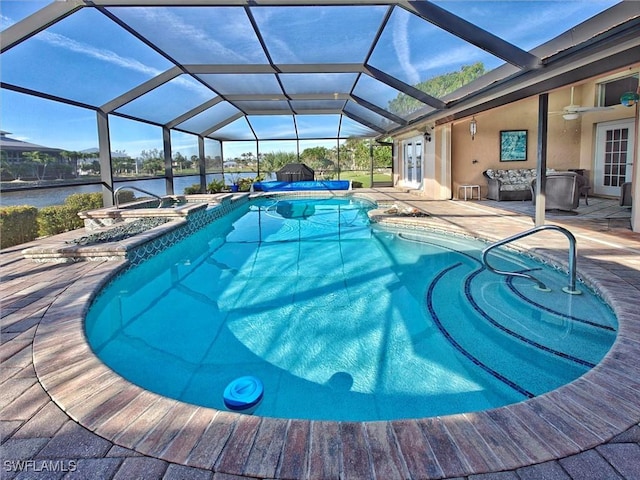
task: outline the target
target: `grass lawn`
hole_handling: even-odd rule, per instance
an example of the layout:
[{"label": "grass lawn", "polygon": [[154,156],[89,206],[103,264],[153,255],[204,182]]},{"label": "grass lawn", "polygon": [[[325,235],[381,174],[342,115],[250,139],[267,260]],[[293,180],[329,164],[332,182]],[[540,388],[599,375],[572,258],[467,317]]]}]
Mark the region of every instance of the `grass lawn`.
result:
[{"label": "grass lawn", "polygon": [[[360,182],[365,189],[371,187],[371,177],[369,173],[363,174],[359,172],[342,172],[340,176],[340,180],[350,180],[353,182]],[[374,173],[373,178],[373,182],[388,182],[392,180],[391,176],[387,174],[379,173]]]}]

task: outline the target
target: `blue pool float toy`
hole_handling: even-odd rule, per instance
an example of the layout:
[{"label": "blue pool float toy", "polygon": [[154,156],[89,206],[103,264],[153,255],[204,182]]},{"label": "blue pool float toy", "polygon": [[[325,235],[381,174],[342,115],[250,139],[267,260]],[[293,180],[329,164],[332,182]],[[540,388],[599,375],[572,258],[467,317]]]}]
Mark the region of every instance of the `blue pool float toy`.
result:
[{"label": "blue pool float toy", "polygon": [[258,405],[263,398],[264,388],[262,382],[257,378],[253,376],[244,376],[236,379],[229,383],[225,389],[223,395],[223,400],[226,407],[231,410],[239,412],[245,412],[252,409]]}]

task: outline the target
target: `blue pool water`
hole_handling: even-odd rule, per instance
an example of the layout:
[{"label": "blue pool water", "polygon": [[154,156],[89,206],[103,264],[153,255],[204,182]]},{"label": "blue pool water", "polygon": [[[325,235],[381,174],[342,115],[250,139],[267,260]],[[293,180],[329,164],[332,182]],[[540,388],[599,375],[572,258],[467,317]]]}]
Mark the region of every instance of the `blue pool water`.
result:
[{"label": "blue pool water", "polygon": [[194,404],[224,409],[223,391],[232,380],[249,375],[261,380],[265,395],[254,414],[271,417],[359,421],[423,417],[481,410],[518,402],[554,389],[582,375],[603,357],[615,339],[617,324],[611,310],[581,284],[582,296],[567,295],[560,290],[568,283],[566,274],[502,249],[492,260],[496,267],[506,270],[531,270],[553,289],[550,293],[541,292],[525,279],[506,280],[485,270],[480,263],[481,242],[418,230],[394,230],[369,223],[366,212],[373,205],[353,198],[315,199],[279,199],[257,200],[210,224],[177,245],[131,269],[111,282],[95,300],[86,318],[86,336],[97,355],[116,372],[144,388]]}]

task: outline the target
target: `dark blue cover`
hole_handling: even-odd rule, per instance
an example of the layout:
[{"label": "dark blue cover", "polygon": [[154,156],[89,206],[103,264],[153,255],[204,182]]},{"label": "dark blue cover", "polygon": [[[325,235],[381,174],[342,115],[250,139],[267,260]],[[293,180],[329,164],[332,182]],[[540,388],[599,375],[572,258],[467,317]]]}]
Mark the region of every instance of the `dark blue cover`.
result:
[{"label": "dark blue cover", "polygon": [[254,185],[254,191],[294,191],[317,190],[348,190],[350,186],[350,182],[347,180],[329,180],[323,181],[316,180],[312,181],[285,182],[279,181],[256,182]]}]

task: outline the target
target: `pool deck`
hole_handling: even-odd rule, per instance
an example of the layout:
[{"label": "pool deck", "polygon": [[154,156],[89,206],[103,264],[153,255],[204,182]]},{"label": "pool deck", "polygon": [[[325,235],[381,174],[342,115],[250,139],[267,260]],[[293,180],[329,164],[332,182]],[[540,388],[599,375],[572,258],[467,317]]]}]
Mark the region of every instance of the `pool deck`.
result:
[{"label": "pool deck", "polygon": [[[155,395],[125,381],[102,364],[89,349],[83,334],[83,315],[94,293],[124,261],[120,260],[67,263],[36,263],[22,258],[21,249],[50,242],[50,238],[3,250],[0,254],[2,311],[0,357],[0,438],[1,478],[182,479],[238,480],[243,479],[452,479],[485,480],[640,479],[640,234],[631,232],[622,210],[614,208],[611,213],[597,213],[598,199],[590,199],[590,214],[548,217],[548,222],[568,227],[578,239],[578,273],[612,305],[619,319],[619,333],[613,348],[599,365],[569,385],[528,401],[489,411],[413,420],[373,422],[326,422],[261,418],[193,406]],[[429,215],[398,220],[494,240],[500,239],[534,226],[527,202],[427,201],[418,196],[392,188],[362,189],[362,193],[390,205],[399,201]],[[567,239],[556,232],[542,232],[517,243],[565,265],[567,258]]]}]

